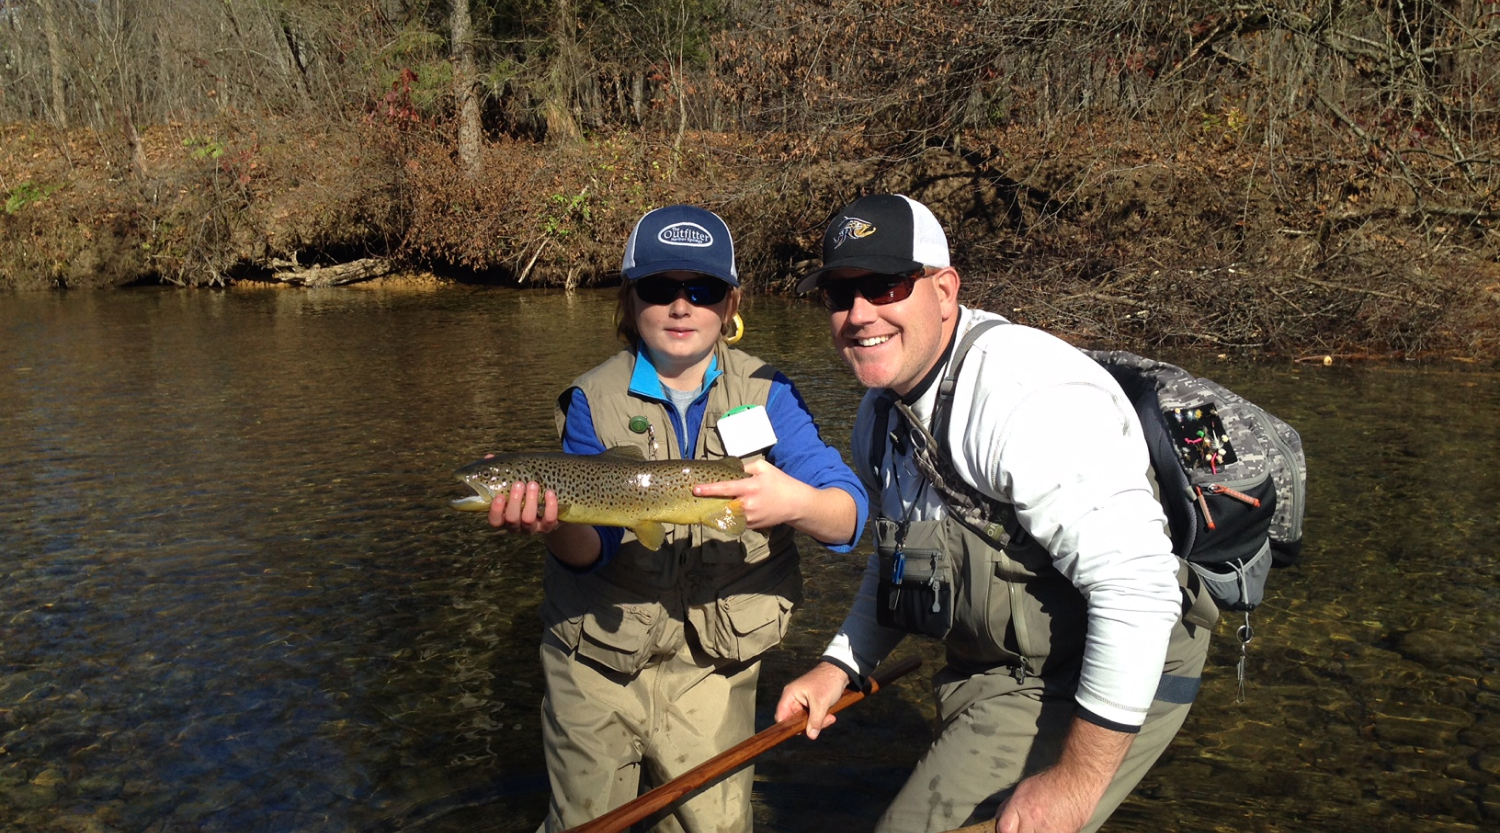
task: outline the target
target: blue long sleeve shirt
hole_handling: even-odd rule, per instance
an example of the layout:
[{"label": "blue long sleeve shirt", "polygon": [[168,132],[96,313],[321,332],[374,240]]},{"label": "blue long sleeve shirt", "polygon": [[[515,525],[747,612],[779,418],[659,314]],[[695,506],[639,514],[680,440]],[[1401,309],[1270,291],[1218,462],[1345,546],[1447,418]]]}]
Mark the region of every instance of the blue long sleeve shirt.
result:
[{"label": "blue long sleeve shirt", "polygon": [[[846,542],[821,542],[833,552],[848,552],[860,538],[868,516],[869,504],[865,487],[835,449],[824,442],[804,400],[790,380],[778,370],[772,381],[765,410],[778,440],[766,453],[767,460],[788,475],[817,489],[840,488],[853,497],[857,514],[854,535]],[[722,372],[715,357],[706,374],[703,390],[682,416],[672,405],[647,352],[638,349],[629,392],[665,404],[680,443],[679,455],[691,459],[702,425],[710,387]],[[573,388],[562,440],[562,451],[571,454],[596,454],[606,451],[594,428],[590,406],[581,389]],[[596,570],[610,562],[620,548],[624,533],[623,528],[598,526],[602,557],[584,572]]]}]

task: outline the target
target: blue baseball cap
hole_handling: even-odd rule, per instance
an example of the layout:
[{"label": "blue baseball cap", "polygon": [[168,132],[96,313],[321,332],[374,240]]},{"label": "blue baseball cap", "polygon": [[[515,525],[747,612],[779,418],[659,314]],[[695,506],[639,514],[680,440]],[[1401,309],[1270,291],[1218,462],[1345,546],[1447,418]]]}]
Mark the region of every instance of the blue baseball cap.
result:
[{"label": "blue baseball cap", "polygon": [[626,280],[634,281],[647,276],[678,270],[695,272],[715,277],[735,287],[740,285],[735,261],[733,241],[727,226],[718,215],[705,209],[688,205],[674,205],[650,211],[640,219],[627,240],[621,271]]}]

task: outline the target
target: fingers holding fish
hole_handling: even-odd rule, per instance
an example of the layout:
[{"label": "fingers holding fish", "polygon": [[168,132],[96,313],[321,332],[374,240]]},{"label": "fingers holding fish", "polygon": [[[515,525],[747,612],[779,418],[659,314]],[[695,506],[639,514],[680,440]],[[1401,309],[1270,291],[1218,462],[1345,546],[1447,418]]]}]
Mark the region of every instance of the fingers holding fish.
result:
[{"label": "fingers holding fish", "polygon": [[700,497],[718,497],[738,500],[743,509],[747,528],[760,529],[791,521],[799,511],[811,488],[782,472],[775,466],[763,459],[756,459],[744,463],[744,470],[749,477],[699,485],[693,487],[693,495]]},{"label": "fingers holding fish", "polygon": [[521,534],[545,534],[558,528],[558,505],[556,493],[549,489],[544,492],[536,481],[516,481],[509,490],[496,495],[489,508],[489,522],[492,526]]},{"label": "fingers holding fish", "polygon": [[736,499],[742,506],[748,528],[761,529],[785,523],[823,542],[836,545],[849,543],[857,523],[857,510],[852,495],[840,488],[818,489],[792,477],[764,459],[755,459],[743,464],[746,478],[694,486],[694,496]]}]

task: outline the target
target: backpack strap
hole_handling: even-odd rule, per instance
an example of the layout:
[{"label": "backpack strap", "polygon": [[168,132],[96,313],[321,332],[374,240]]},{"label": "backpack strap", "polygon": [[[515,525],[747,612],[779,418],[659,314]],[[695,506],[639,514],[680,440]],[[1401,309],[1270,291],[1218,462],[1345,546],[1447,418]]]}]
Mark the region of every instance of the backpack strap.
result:
[{"label": "backpack strap", "polygon": [[[957,376],[967,352],[982,334],[992,328],[1009,322],[991,319],[976,323],[963,336],[957,344],[947,370],[938,387],[938,395],[933,412],[934,427],[933,432],[940,436],[945,435]],[[883,462],[885,441],[888,437],[900,444],[902,437],[890,435],[889,417],[892,406],[899,405],[908,423],[916,427],[920,422],[892,391],[884,390],[877,397],[873,407],[875,422],[873,435],[877,441],[871,443],[869,454],[869,467],[871,472],[877,475]],[[941,447],[934,439],[933,448]]]},{"label": "backpack strap", "polygon": [[[907,426],[913,461],[923,476],[942,498],[952,516],[996,549],[1003,550],[1021,533],[1013,505],[988,497],[960,478],[940,438],[947,436],[957,378],[969,350],[982,333],[1008,322],[996,320],[978,322],[967,331],[957,345],[946,372],[940,383],[929,429],[904,402],[892,396],[890,406],[899,412]],[[877,425],[880,429],[877,455],[883,454],[885,428],[889,412],[889,408],[877,416]]]},{"label": "backpack strap", "polygon": [[957,345],[947,371],[939,384],[937,399],[933,411],[933,431],[938,436],[946,436],[958,373],[968,352],[979,337],[991,329],[1009,323],[1002,320],[989,319],[974,324],[963,336]]}]

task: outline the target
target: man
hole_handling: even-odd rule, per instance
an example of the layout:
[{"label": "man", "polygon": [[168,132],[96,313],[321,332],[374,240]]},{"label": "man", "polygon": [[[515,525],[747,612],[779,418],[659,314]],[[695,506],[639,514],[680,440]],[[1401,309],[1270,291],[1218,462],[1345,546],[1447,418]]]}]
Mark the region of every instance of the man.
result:
[{"label": "man", "polygon": [[1096,831],[1176,735],[1196,694],[1215,611],[1207,596],[1181,587],[1163,510],[1155,498],[1140,423],[1124,394],[1108,373],[1080,351],[1052,336],[958,304],[960,277],[950,264],[946,235],[928,208],[902,195],[874,195],[856,200],[835,217],[823,238],[823,266],[800,281],[799,292],[818,290],[829,311],[834,345],[867,389],[853,429],[853,464],[870,491],[877,544],[855,604],[817,667],[784,688],[775,718],[807,712],[809,739],[834,722],[827,711],[850,681],[856,684],[910,631],[944,638],[948,664],[934,677],[942,729],[878,824],[880,833],[944,831],[993,818],[1000,833]]}]

